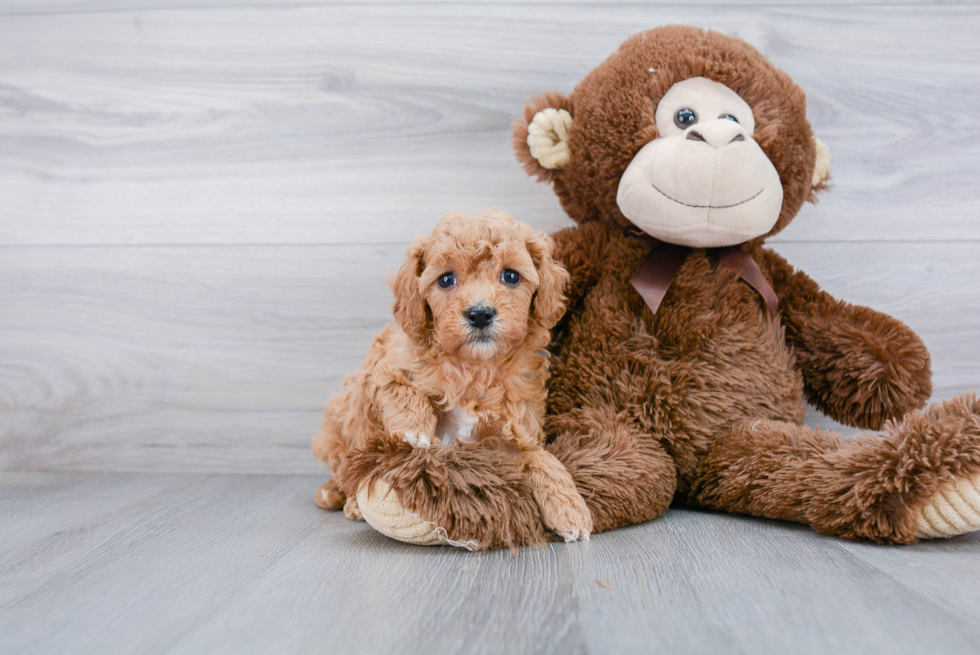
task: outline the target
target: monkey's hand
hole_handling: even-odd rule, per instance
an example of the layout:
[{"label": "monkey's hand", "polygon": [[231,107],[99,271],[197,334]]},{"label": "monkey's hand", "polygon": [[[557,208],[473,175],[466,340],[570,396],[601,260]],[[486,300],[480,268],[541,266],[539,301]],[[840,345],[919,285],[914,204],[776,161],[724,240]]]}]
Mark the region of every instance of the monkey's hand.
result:
[{"label": "monkey's hand", "polygon": [[905,324],[892,317],[874,310],[834,299],[801,271],[797,271],[778,255],[768,250],[758,252],[763,267],[770,275],[774,289],[780,299],[780,312],[788,343],[794,351],[803,376],[807,398],[821,410],[839,422],[863,428],[878,429],[887,420],[900,418],[910,411],[923,407],[932,392],[930,356],[922,340]]}]

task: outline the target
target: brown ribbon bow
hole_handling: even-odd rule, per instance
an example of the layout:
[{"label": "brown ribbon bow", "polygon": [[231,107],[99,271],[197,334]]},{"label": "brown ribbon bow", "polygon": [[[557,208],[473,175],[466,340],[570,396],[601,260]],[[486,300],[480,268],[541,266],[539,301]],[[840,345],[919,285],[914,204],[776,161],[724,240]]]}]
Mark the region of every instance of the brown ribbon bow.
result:
[{"label": "brown ribbon bow", "polygon": [[[665,243],[661,243],[654,247],[634,275],[631,282],[655,315],[678,271],[693,249],[688,247]],[[770,318],[776,319],[779,299],[753,257],[736,246],[707,249],[708,255],[713,258],[740,277],[761,295],[767,306]]]}]

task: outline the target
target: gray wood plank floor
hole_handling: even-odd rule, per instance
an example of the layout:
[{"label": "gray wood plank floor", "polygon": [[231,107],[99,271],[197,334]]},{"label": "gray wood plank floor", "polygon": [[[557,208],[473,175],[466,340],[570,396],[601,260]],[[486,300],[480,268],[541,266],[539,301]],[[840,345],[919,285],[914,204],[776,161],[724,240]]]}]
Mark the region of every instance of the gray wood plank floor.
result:
[{"label": "gray wood plank floor", "polygon": [[313,476],[0,473],[0,512],[4,527],[0,550],[0,652],[141,653],[627,653],[976,653],[980,648],[980,535],[902,548],[845,543],[794,525],[674,508],[661,520],[596,536],[587,543],[478,555],[452,549],[411,547],[383,538],[365,525],[316,508],[310,498],[322,478]]}]

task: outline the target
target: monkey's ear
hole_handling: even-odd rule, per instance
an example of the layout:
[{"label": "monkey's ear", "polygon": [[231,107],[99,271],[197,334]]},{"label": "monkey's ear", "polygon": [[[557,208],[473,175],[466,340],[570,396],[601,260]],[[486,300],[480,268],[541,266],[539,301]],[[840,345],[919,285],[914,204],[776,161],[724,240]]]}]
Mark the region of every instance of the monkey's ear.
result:
[{"label": "monkey's ear", "polygon": [[567,141],[569,129],[572,123],[572,101],[559,93],[553,92],[532,99],[524,108],[522,116],[515,119],[513,133],[513,144],[517,158],[524,166],[526,172],[541,181],[551,181],[568,162],[570,158],[570,154]]},{"label": "monkey's ear", "polygon": [[393,313],[397,323],[414,343],[427,343],[431,327],[429,311],[423,293],[420,277],[424,269],[424,259],[426,243],[423,239],[418,239],[408,250],[405,261],[392,276],[389,282],[395,296]]},{"label": "monkey's ear", "polygon": [[816,159],[811,184],[811,190],[810,197],[811,201],[815,200],[814,194],[824,190],[829,187],[829,182],[831,166],[831,154],[828,146],[818,139],[814,138],[816,149]]}]

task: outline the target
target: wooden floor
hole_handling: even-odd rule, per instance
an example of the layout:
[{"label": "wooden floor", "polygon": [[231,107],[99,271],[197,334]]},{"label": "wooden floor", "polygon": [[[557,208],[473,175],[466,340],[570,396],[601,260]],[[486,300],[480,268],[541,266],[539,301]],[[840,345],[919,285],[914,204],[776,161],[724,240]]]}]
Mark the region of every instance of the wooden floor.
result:
[{"label": "wooden floor", "polygon": [[[807,91],[809,120],[833,153],[834,188],[771,243],[836,296],[887,311],[919,331],[932,353],[936,400],[980,387],[980,5],[977,1],[864,3],[847,0],[736,0],[600,4],[585,2],[333,2],[314,0],[0,0],[0,655],[11,653],[796,653],[980,653],[980,534],[900,549],[823,538],[800,526],[675,508],[652,523],[595,536],[590,543],[485,555],[404,546],[313,506],[312,495],[326,475],[308,448],[324,403],[390,315],[390,293],[382,280],[396,267],[412,234],[427,232],[444,211],[498,206],[541,229],[569,224],[551,191],[526,177],[510,151],[510,123],[527,97],[551,90],[566,92],[631,33],[670,22],[693,24],[746,38]],[[813,412],[808,423],[837,427]]]},{"label": "wooden floor", "polygon": [[815,534],[801,526],[675,508],[659,521],[595,536],[590,542],[480,555],[453,549],[411,547],[383,538],[365,525],[319,509],[310,500],[321,478],[307,475],[100,474],[0,473],[0,652],[75,653],[562,653],[980,653],[980,534],[906,548],[849,543]]}]

